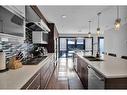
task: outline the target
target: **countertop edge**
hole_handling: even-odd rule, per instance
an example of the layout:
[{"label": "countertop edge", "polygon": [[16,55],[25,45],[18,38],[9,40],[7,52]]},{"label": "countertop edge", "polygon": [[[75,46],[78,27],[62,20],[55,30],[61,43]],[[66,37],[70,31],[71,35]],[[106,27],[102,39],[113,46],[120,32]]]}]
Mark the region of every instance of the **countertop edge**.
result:
[{"label": "countertop edge", "polygon": [[[74,53],[77,55],[82,59],[87,62],[90,67],[94,69],[101,74],[106,78],[127,78],[127,76],[125,75],[114,76],[110,76],[106,75],[102,72],[96,68],[92,65],[91,64],[89,60],[84,58],[84,57],[77,53]],[[99,62],[99,61],[98,60],[98,62]]]}]

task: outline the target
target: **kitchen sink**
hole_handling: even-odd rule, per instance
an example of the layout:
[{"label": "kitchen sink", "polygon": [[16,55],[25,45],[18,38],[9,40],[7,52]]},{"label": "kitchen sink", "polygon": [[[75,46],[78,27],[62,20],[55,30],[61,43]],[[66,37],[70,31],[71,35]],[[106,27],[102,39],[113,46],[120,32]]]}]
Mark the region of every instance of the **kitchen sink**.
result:
[{"label": "kitchen sink", "polygon": [[93,56],[82,56],[85,58],[89,60],[90,61],[105,61],[99,58],[97,58]]},{"label": "kitchen sink", "polygon": [[42,57],[37,57],[24,60],[22,63],[24,65],[37,65],[38,64],[46,58],[48,56],[40,56]]}]

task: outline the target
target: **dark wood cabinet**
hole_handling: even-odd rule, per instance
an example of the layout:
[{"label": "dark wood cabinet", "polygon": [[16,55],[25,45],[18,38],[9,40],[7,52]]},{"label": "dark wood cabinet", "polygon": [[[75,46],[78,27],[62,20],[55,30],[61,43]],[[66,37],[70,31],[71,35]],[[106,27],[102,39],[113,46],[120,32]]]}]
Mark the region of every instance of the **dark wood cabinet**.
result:
[{"label": "dark wood cabinet", "polygon": [[41,75],[40,70],[35,74],[34,75],[21,89],[40,89],[41,85],[40,87],[41,79]]},{"label": "dark wood cabinet", "polygon": [[57,45],[56,40],[57,39],[59,35],[56,27],[54,23],[48,23],[48,26],[50,29],[51,30],[48,35],[48,47],[47,48],[49,53],[54,53],[56,48],[56,43]]},{"label": "dark wood cabinet", "polygon": [[92,67],[88,67],[88,63],[80,57],[81,56],[76,55],[77,59],[77,73],[85,89],[89,89],[87,88],[92,89],[127,89],[127,80],[126,76],[125,78],[107,78],[102,75],[102,74]]},{"label": "dark wood cabinet", "polygon": [[127,78],[105,78],[105,89],[127,89]]},{"label": "dark wood cabinet", "polygon": [[49,80],[50,80],[55,68],[54,61],[55,63],[54,55],[48,60],[47,60],[46,64],[38,71],[37,71],[33,76],[21,89],[45,89],[47,86],[49,82]]},{"label": "dark wood cabinet", "polygon": [[77,56],[77,72],[80,79],[85,89],[88,89],[88,71],[87,66],[88,66],[86,62],[85,64],[85,60],[84,62],[80,57]]},{"label": "dark wood cabinet", "polygon": [[45,89],[47,86],[50,79],[55,68],[55,65],[51,63],[53,62],[50,62],[53,60],[49,60],[48,63],[49,64],[47,64],[41,68],[41,89]]}]

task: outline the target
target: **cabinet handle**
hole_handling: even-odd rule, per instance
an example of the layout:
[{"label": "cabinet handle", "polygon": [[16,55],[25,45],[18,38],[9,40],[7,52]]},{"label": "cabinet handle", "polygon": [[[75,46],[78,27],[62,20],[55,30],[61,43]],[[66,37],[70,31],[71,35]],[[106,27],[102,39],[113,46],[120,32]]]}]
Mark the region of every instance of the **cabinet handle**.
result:
[{"label": "cabinet handle", "polygon": [[39,72],[37,75],[32,81],[26,89],[30,89],[29,88],[32,84],[37,78],[40,74]]},{"label": "cabinet handle", "polygon": [[90,69],[90,66],[88,64],[87,69]]},{"label": "cabinet handle", "polygon": [[40,85],[36,88],[39,90],[40,89]]},{"label": "cabinet handle", "polygon": [[95,73],[94,75],[101,81],[104,81],[104,78],[102,78]]},{"label": "cabinet handle", "polygon": [[87,66],[87,69],[90,69],[94,71],[93,73],[97,79],[98,78],[100,81],[104,81],[104,78],[100,77],[96,72],[97,71],[93,70],[90,66]]}]

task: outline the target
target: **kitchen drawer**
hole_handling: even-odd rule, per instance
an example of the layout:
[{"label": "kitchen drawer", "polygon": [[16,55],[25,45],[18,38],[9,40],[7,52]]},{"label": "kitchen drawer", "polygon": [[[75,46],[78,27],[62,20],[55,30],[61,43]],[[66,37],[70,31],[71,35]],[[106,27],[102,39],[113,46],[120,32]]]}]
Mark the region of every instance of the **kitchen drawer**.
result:
[{"label": "kitchen drawer", "polygon": [[48,69],[50,65],[48,60],[47,62],[41,69],[41,75],[43,76]]},{"label": "kitchen drawer", "polygon": [[51,73],[50,70],[48,70],[44,73],[46,74],[41,75],[41,89],[44,89],[46,86],[49,79]]},{"label": "kitchen drawer", "polygon": [[38,72],[25,84],[21,89],[40,89],[41,80],[41,76],[40,71]]}]

